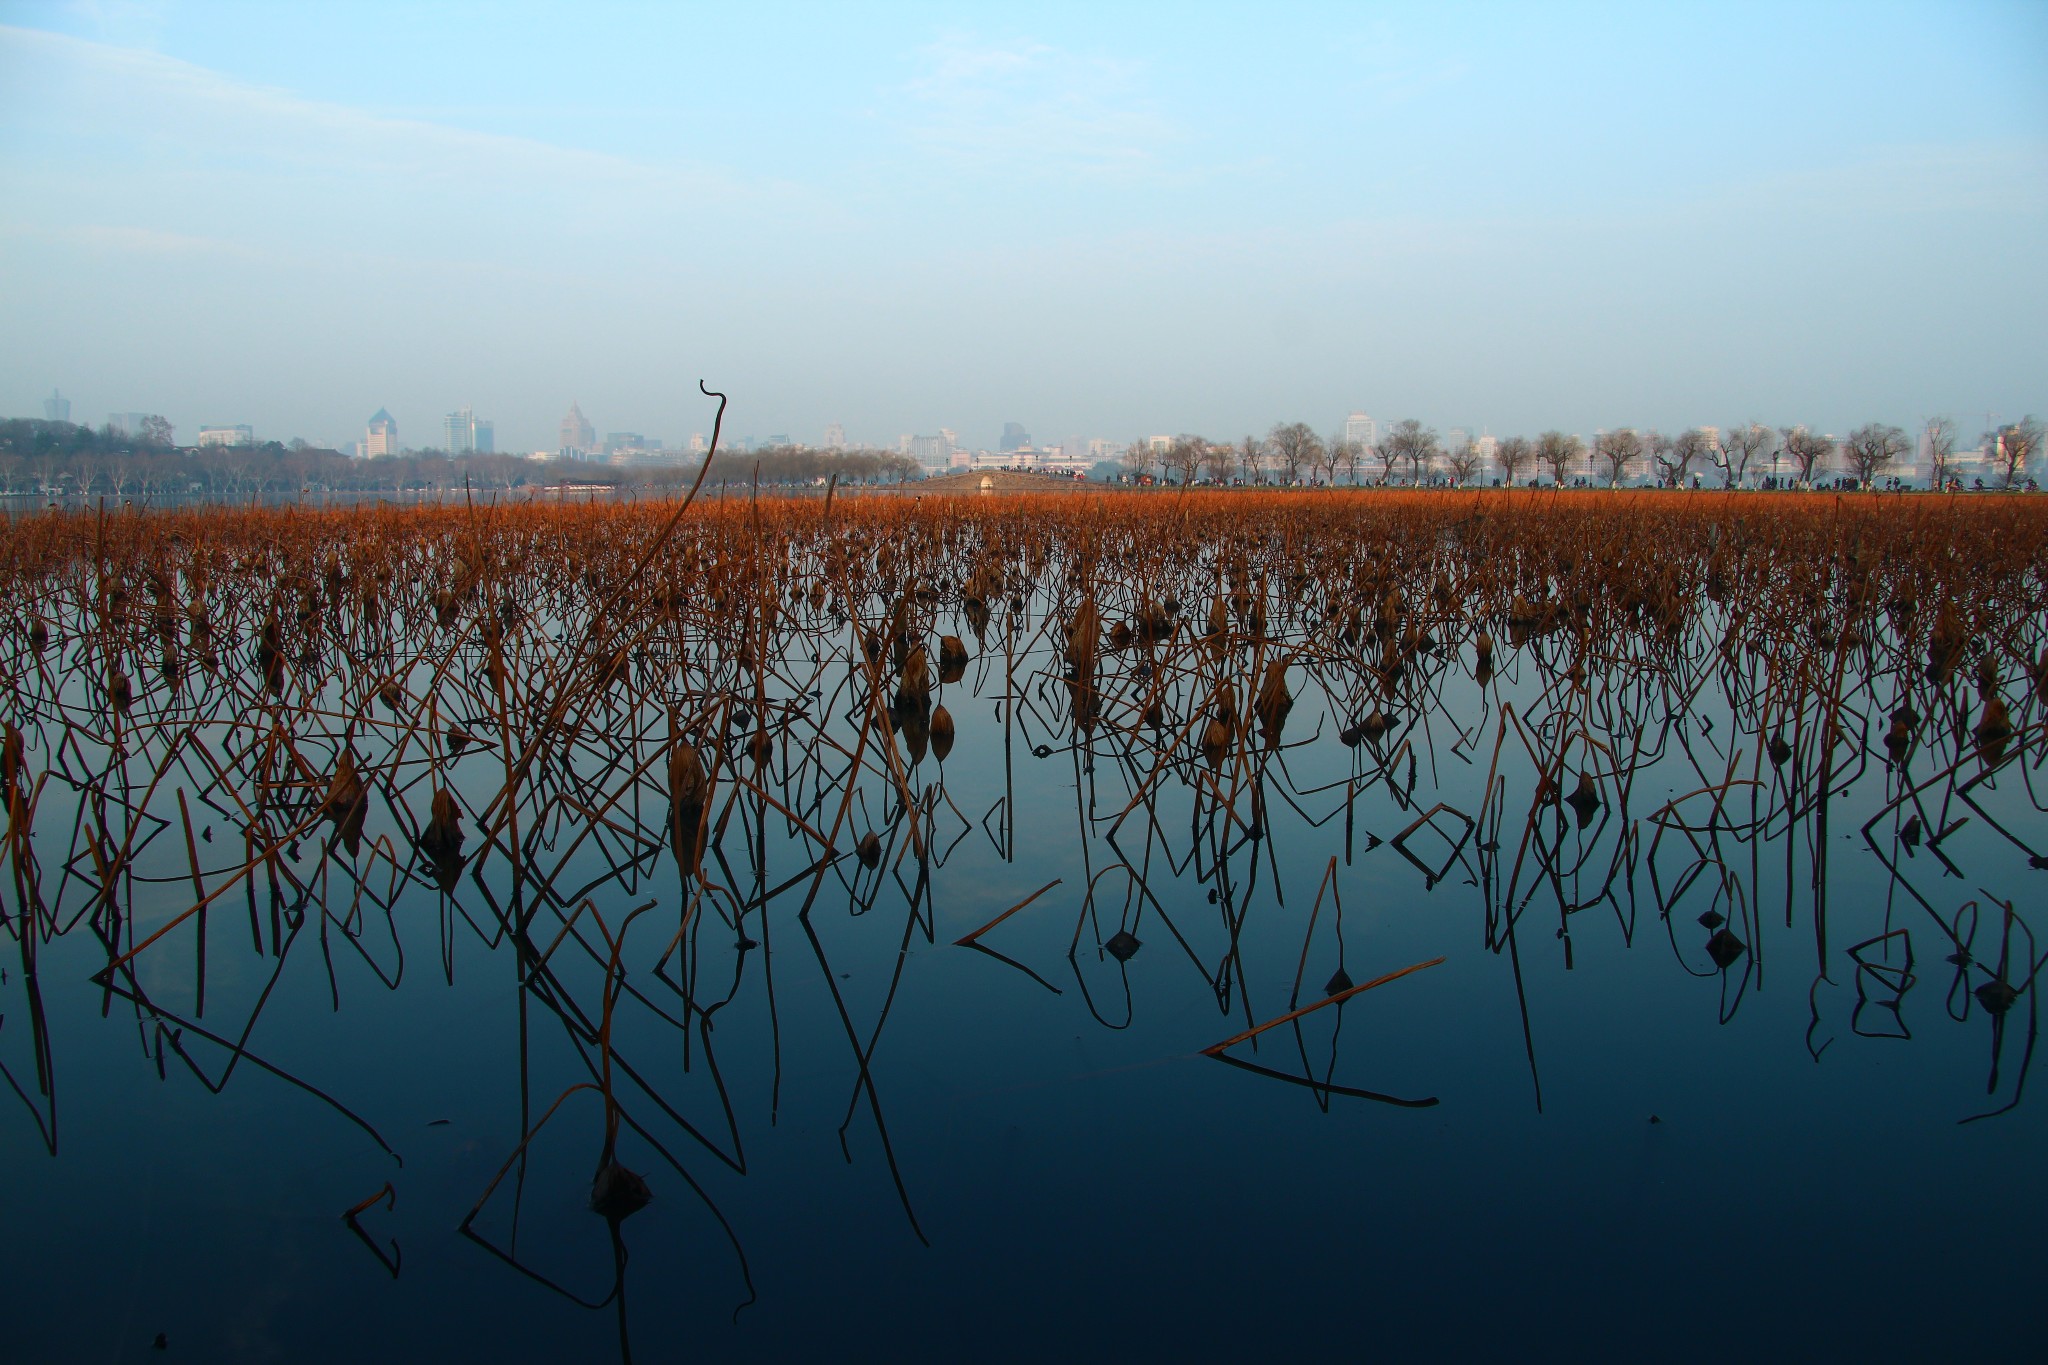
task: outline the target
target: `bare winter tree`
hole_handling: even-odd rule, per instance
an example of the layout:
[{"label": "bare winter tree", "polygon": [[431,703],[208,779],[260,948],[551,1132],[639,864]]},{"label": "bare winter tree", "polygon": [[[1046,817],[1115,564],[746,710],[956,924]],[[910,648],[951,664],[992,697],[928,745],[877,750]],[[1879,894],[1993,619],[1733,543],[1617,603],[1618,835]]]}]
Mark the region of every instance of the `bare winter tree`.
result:
[{"label": "bare winter tree", "polygon": [[1853,431],[1845,443],[1845,455],[1848,466],[1855,474],[1860,485],[1867,488],[1882,471],[1905,453],[1909,447],[1905,433],[1898,426],[1870,423]]},{"label": "bare winter tree", "polygon": [[1326,475],[1326,482],[1334,488],[1337,481],[1337,471],[1349,460],[1355,463],[1356,457],[1349,449],[1354,443],[1346,440],[1339,434],[1334,434],[1324,443],[1321,463]]},{"label": "bare winter tree", "polygon": [[1710,459],[1723,473],[1726,487],[1733,488],[1742,481],[1750,464],[1766,454],[1776,452],[1778,436],[1773,428],[1752,421],[1731,428],[1720,435],[1707,452]]},{"label": "bare winter tree", "polygon": [[1410,483],[1420,483],[1425,470],[1432,464],[1439,451],[1437,434],[1414,419],[1407,419],[1395,424],[1381,441],[1381,453],[1390,473],[1397,460],[1408,464]]},{"label": "bare winter tree", "polygon": [[1358,484],[1360,466],[1370,453],[1370,448],[1363,443],[1355,440],[1345,441],[1344,463],[1350,483],[1354,486]]},{"label": "bare winter tree", "polygon": [[1953,421],[1945,417],[1936,416],[1926,419],[1925,432],[1929,455],[1929,488],[1937,491],[1944,488],[1952,474],[1957,440],[1956,429]]},{"label": "bare winter tree", "polygon": [[1656,456],[1660,472],[1672,486],[1682,486],[1694,462],[1705,463],[1712,459],[1715,448],[1714,440],[1702,429],[1692,428],[1664,440],[1665,449]]},{"label": "bare winter tree", "polygon": [[1410,444],[1403,457],[1408,462],[1410,483],[1419,486],[1434,470],[1437,461],[1444,453],[1435,430],[1425,427],[1420,431],[1420,438]]},{"label": "bare winter tree", "polygon": [[1985,442],[1995,466],[2002,474],[2005,487],[2010,488],[2022,478],[2029,462],[2040,447],[2043,433],[2042,423],[2030,415],[2018,423],[2008,424],[1986,434]]},{"label": "bare winter tree", "polygon": [[1802,426],[1782,428],[1784,453],[1794,462],[1801,484],[1810,484],[1814,469],[1833,449],[1833,444],[1827,437],[1811,432]]},{"label": "bare winter tree", "polygon": [[1174,438],[1163,457],[1163,463],[1168,474],[1184,485],[1192,484],[1198,475],[1209,448],[1206,439],[1196,435],[1184,433]]},{"label": "bare winter tree", "polygon": [[1154,456],[1149,440],[1142,437],[1129,442],[1120,459],[1127,473],[1134,481],[1150,474],[1154,466]]},{"label": "bare winter tree", "polygon": [[1248,484],[1257,482],[1260,474],[1263,451],[1260,443],[1255,436],[1246,435],[1236,450],[1236,458],[1240,471],[1240,477]]},{"label": "bare winter tree", "polygon": [[1643,452],[1661,483],[1676,482],[1669,473],[1667,466],[1674,446],[1674,439],[1654,430],[1642,432]]},{"label": "bare winter tree", "polygon": [[1391,431],[1381,435],[1378,443],[1369,448],[1369,454],[1379,463],[1380,469],[1378,482],[1383,485],[1391,481],[1401,457],[1399,447],[1393,443]]},{"label": "bare winter tree", "polygon": [[1499,440],[1494,457],[1501,470],[1504,482],[1509,488],[1513,486],[1520,470],[1531,465],[1535,450],[1527,437],[1514,436]]},{"label": "bare winter tree", "polygon": [[1209,477],[1219,483],[1227,483],[1231,476],[1236,454],[1235,447],[1228,442],[1217,442],[1209,444],[1205,458],[1204,470]]},{"label": "bare winter tree", "polygon": [[1322,442],[1306,423],[1296,422],[1289,424],[1276,424],[1268,434],[1267,445],[1282,474],[1285,483],[1291,484],[1300,479],[1302,468],[1319,465],[1322,453]]},{"label": "bare winter tree", "polygon": [[1558,487],[1565,485],[1568,467],[1585,454],[1584,442],[1578,437],[1553,430],[1542,433],[1537,440],[1536,457],[1539,463],[1549,468]]},{"label": "bare winter tree", "polygon": [[1634,429],[1626,427],[1601,433],[1596,439],[1595,454],[1609,469],[1611,487],[1617,486],[1632,464],[1642,457],[1644,449],[1643,439]]},{"label": "bare winter tree", "polygon": [[1447,452],[1445,462],[1456,486],[1463,487],[1472,480],[1481,462],[1481,456],[1476,441],[1468,437],[1456,448]]}]

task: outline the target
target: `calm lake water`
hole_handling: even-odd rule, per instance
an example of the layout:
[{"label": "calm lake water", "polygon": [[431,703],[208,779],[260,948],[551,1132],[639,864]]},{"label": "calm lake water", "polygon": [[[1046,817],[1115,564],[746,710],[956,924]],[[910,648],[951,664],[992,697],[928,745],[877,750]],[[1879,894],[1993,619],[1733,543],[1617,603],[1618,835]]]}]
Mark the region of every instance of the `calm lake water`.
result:
[{"label": "calm lake water", "polygon": [[[2045,1192],[2041,1097],[2025,1094],[2034,1044],[2043,784],[2039,697],[2006,669],[2015,736],[1992,756],[1976,744],[1978,637],[1948,677],[1927,676],[1925,648],[1876,637],[1804,662],[1725,638],[1728,609],[1703,601],[1680,635],[1576,656],[1572,629],[1500,630],[1489,674],[1469,637],[1416,640],[1391,680],[1370,623],[1349,642],[1279,580],[1257,579],[1214,648],[1201,643],[1210,601],[1189,598],[1170,642],[1110,647],[1138,597],[1105,588],[1093,694],[1069,678],[1077,588],[1053,568],[974,629],[957,583],[905,607],[957,736],[941,761],[915,705],[879,727],[868,684],[895,687],[886,593],[857,605],[880,645],[875,673],[834,601],[783,600],[769,672],[672,710],[673,681],[745,642],[638,636],[613,684],[548,717],[584,628],[571,584],[531,582],[510,626],[394,631],[383,655],[316,613],[286,630],[289,680],[272,696],[252,661],[264,599],[219,608],[217,674],[188,646],[175,692],[144,645],[123,654],[137,700],[117,719],[84,597],[55,590],[40,651],[15,622],[7,719],[25,738],[3,901],[10,920],[0,1018],[9,1360],[1277,1358],[1283,1355],[1919,1359],[2030,1354]],[[671,726],[691,737],[713,787],[700,877],[680,870],[670,820]],[[652,1200],[612,1220],[592,1211],[610,1080],[618,1160]],[[463,807],[463,864],[415,851],[437,786]],[[344,748],[369,778],[358,832],[322,805]],[[1239,712],[1222,753],[1200,751],[1223,677]],[[1276,724],[1254,701],[1276,660],[1293,702]],[[531,745],[514,822],[494,805]],[[1909,748],[1884,742],[1896,706],[1917,712]],[[972,653],[951,681],[936,656],[946,634]],[[1798,679],[1834,676],[1839,709]]]}]

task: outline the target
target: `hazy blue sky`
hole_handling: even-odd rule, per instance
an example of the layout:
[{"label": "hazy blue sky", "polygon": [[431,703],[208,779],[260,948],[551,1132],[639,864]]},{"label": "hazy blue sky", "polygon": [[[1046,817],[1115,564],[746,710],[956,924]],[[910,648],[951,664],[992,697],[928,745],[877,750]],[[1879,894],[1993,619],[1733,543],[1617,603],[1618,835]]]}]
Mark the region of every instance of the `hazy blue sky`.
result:
[{"label": "hazy blue sky", "polygon": [[93,423],[115,410],[163,411],[189,440],[199,422],[252,422],[261,436],[346,443],[385,405],[409,444],[439,443],[441,414],[463,404],[496,421],[501,449],[549,446],[572,398],[598,426],[678,440],[709,425],[698,377],[732,393],[731,432],[817,441],[831,420],[876,443],[945,426],[984,446],[1013,418],[1042,439],[1190,431],[1228,438],[1297,418],[1328,432],[1352,409],[1498,432],[1765,421],[1834,428],[1948,412],[1973,436],[1986,413],[2048,412],[2048,3],[1781,5],[972,5],[52,4],[0,2],[0,414],[33,415],[53,384]]}]

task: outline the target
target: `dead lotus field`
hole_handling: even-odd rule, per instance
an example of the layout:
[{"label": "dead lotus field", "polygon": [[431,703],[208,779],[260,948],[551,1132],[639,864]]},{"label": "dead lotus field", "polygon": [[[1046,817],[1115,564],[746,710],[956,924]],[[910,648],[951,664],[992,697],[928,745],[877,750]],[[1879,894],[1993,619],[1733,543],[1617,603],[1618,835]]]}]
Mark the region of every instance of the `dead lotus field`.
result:
[{"label": "dead lotus field", "polygon": [[[902,1048],[969,1049],[997,1014],[1059,1010],[1058,1035],[1151,1022],[1160,1046],[1268,1104],[1435,1106],[1459,1087],[1400,1061],[1401,1018],[1363,1058],[1329,1030],[1345,1009],[1435,1011],[1497,991],[1515,1106],[1548,1106],[1544,995],[1568,974],[1663,981],[1664,1005],[1711,1032],[1763,997],[1789,1011],[1773,1035],[1801,1060],[1918,1027],[1944,1123],[2019,1107],[2036,1035],[2048,673],[2048,501],[2017,496],[1365,491],[723,501],[31,515],[0,529],[6,859],[0,921],[19,974],[0,993],[12,1133],[60,1153],[67,1071],[61,997],[122,1031],[133,1075],[293,1095],[372,1161],[317,1195],[394,1277],[401,1273],[382,1219],[405,1188],[408,1116],[377,1075],[340,1065],[342,1022],[423,975],[449,990],[479,952],[518,999],[517,1128],[486,1130],[460,1202],[421,1208],[553,1291],[625,1313],[624,1217],[681,1198],[721,1245],[716,1318],[766,1292],[742,1190],[753,1144],[825,1073],[838,1150],[881,1172],[895,1225],[928,1242],[935,1195],[889,1101]],[[542,1266],[507,1191],[557,1143],[614,1248],[566,1272]]]}]

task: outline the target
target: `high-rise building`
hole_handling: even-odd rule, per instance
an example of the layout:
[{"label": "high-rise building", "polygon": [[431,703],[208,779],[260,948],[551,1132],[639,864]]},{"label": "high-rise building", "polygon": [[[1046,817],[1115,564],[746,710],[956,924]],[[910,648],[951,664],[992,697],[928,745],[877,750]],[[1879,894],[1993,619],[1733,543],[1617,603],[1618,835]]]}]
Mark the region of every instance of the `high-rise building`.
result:
[{"label": "high-rise building", "polygon": [[558,448],[563,457],[575,459],[587,458],[595,443],[595,429],[580,411],[580,406],[573,402],[571,408],[560,424],[560,436]]},{"label": "high-rise building", "polygon": [[1346,419],[1343,430],[1343,440],[1356,442],[1365,447],[1373,447],[1377,441],[1377,422],[1364,412],[1352,412]]},{"label": "high-rise building", "polygon": [[494,447],[494,431],[492,422],[478,420],[471,409],[465,407],[447,415],[444,421],[444,449],[450,454],[488,452]]},{"label": "high-rise building", "polygon": [[150,414],[138,412],[117,412],[109,414],[106,425],[111,428],[116,434],[133,438],[143,435],[145,423]]},{"label": "high-rise building", "polygon": [[471,409],[464,408],[448,414],[444,419],[444,449],[450,454],[473,453],[493,453],[495,446],[494,424],[488,420],[477,418]]},{"label": "high-rise building", "polygon": [[941,469],[949,464],[951,445],[945,435],[930,436],[912,436],[908,455],[926,469]]},{"label": "high-rise building", "polygon": [[197,445],[203,447],[249,446],[254,444],[253,428],[248,424],[222,425],[203,425],[198,432]]},{"label": "high-rise building", "polygon": [[834,421],[826,427],[824,440],[825,448],[832,450],[844,449],[847,443],[843,424]]},{"label": "high-rise building", "polygon": [[999,452],[1004,453],[1012,452],[1031,444],[1030,435],[1019,422],[1010,421],[1004,423],[1002,436],[999,445]]},{"label": "high-rise building", "polygon": [[71,401],[62,397],[60,392],[53,388],[51,396],[42,402],[46,420],[54,422],[70,421]]},{"label": "high-rise building", "polygon": [[691,435],[688,448],[691,453],[701,455],[707,451],[707,440],[703,433],[698,432]]},{"label": "high-rise building", "polygon": [[396,423],[386,409],[380,407],[367,423],[366,436],[362,446],[366,458],[397,455],[399,449]]}]

